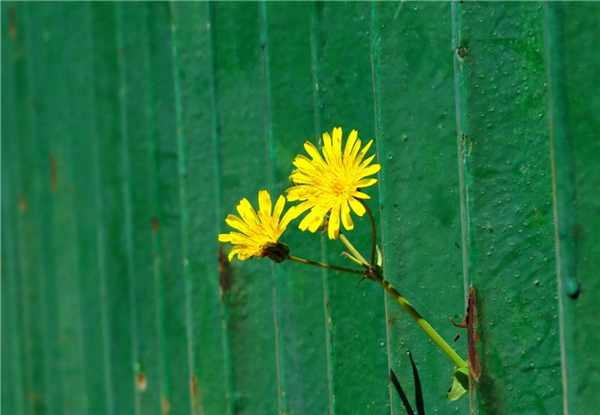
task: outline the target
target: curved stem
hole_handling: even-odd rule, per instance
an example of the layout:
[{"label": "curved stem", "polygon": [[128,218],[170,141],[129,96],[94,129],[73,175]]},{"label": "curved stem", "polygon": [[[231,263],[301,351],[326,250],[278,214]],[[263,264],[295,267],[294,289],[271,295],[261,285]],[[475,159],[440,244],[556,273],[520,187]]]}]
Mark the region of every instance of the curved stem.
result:
[{"label": "curved stem", "polygon": [[438,346],[458,367],[467,367],[468,365],[431,326],[405,298],[382,276],[375,272],[371,272],[370,276],[382,286],[400,305],[415,321]]},{"label": "curved stem", "polygon": [[370,220],[372,233],[372,238],[371,259],[370,263],[372,267],[373,266],[375,265],[376,243],[376,228],[374,218],[371,211],[366,203],[363,199],[358,199],[359,201],[365,208]]},{"label": "curved stem", "polygon": [[359,275],[365,275],[365,270],[356,270],[348,268],[336,266],[332,265],[304,259],[292,256],[288,256],[287,259],[293,261],[300,263],[319,267],[349,273]]}]

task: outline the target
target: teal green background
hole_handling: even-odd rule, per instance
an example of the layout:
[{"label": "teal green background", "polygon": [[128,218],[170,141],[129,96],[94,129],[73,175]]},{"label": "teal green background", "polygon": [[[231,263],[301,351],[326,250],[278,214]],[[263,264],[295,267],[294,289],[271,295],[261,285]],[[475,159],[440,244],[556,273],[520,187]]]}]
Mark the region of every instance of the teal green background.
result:
[{"label": "teal green background", "polygon": [[[404,409],[387,376],[392,368],[412,399],[412,374],[406,351],[411,350],[420,372],[427,414],[596,414],[600,378],[600,116],[600,5],[592,2],[463,2],[129,2],[48,3],[2,2],[2,387],[3,414],[404,414]],[[454,366],[380,287],[352,276],[286,262],[222,260],[230,247],[217,242],[218,233],[229,231],[224,219],[244,196],[256,204],[258,189],[281,195],[287,187],[293,160],[307,140],[317,143],[322,133],[340,126],[346,135],[355,128],[364,142],[375,139],[371,152],[382,166],[378,184],[366,189],[377,220],[386,276],[462,356],[466,357],[466,333],[449,322],[464,315],[467,289],[472,284],[477,292],[482,377],[471,396],[452,403],[444,398]],[[301,232],[293,225],[283,238],[297,256],[346,266],[340,242]],[[364,253],[369,249],[370,227],[365,216],[349,236]]]}]

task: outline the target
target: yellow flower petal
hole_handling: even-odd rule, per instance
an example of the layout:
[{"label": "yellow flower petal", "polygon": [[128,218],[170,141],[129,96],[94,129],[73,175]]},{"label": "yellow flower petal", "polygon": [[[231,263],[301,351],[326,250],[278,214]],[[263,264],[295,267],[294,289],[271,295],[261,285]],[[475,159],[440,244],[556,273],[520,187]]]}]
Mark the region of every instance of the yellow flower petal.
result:
[{"label": "yellow flower petal", "polygon": [[271,198],[269,194],[266,190],[263,190],[259,191],[259,211],[265,212],[266,214],[270,216],[271,215],[272,207],[272,203]]},{"label": "yellow flower petal", "polygon": [[348,230],[352,230],[354,227],[353,221],[350,212],[350,208],[348,204],[348,202],[343,202],[341,206],[341,213],[342,225],[343,223],[345,229]]},{"label": "yellow flower petal", "polygon": [[340,205],[335,205],[332,210],[329,221],[328,226],[328,234],[330,239],[337,239],[339,234],[340,218]]},{"label": "yellow flower petal", "polygon": [[358,137],[358,133],[357,130],[352,130],[348,138],[348,140],[345,147],[344,154],[344,158],[347,162],[347,160],[352,151],[354,147],[354,145]]},{"label": "yellow flower petal", "polygon": [[275,222],[279,222],[285,203],[285,197],[281,195],[280,195],[275,206],[273,213],[273,219]]},{"label": "yellow flower petal", "polygon": [[378,179],[374,179],[370,178],[372,179],[364,179],[357,182],[356,183],[357,187],[361,188],[370,186],[376,183]]},{"label": "yellow flower petal", "polygon": [[364,206],[357,200],[353,198],[349,198],[348,201],[352,209],[357,215],[362,217],[366,211]]}]

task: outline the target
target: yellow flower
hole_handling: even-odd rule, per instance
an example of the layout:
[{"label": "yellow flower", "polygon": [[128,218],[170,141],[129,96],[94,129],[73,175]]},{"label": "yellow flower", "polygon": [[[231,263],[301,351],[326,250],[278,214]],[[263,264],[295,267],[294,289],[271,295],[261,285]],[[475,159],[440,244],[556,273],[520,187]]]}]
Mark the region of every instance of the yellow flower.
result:
[{"label": "yellow flower", "polygon": [[285,196],[279,196],[272,214],[272,203],[270,194],[265,190],[260,190],[259,195],[259,209],[258,214],[247,199],[242,199],[236,209],[242,218],[231,214],[226,218],[226,224],[239,231],[226,234],[219,234],[218,239],[222,242],[230,242],[234,245],[229,254],[230,262],[236,254],[240,260],[257,257],[262,258],[267,256],[275,262],[282,262],[288,257],[289,249],[285,244],[278,242],[278,239],[285,230],[290,221],[298,216],[296,207],[290,208],[280,221],[285,203]]},{"label": "yellow flower", "polygon": [[340,229],[340,219],[346,230],[351,230],[354,226],[350,213],[350,208],[359,216],[365,215],[365,208],[358,199],[369,199],[369,196],[361,192],[360,188],[371,186],[378,181],[373,178],[364,178],[380,171],[380,164],[369,165],[375,156],[363,159],[372,143],[372,139],[361,151],[361,141],[356,130],[352,130],[342,153],[342,128],[333,128],[333,141],[328,132],[323,134],[324,144],[322,148],[323,158],[315,146],[309,142],[304,143],[304,148],[313,160],[299,154],[293,163],[297,169],[292,174],[290,179],[294,186],[286,190],[288,201],[304,201],[297,206],[298,215],[309,209],[312,209],[301,222],[299,226],[301,230],[317,231],[329,212],[329,221],[327,225],[329,238],[334,240],[338,237]]}]

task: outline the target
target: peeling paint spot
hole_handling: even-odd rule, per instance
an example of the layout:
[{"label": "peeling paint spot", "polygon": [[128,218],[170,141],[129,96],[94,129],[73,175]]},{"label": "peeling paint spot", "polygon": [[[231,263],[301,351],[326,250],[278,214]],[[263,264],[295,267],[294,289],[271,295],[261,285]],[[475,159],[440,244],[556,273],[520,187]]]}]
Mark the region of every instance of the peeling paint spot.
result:
[{"label": "peeling paint spot", "polygon": [[162,396],[161,403],[162,414],[168,414],[170,411],[170,404],[168,399],[166,396]]},{"label": "peeling paint spot", "polygon": [[147,380],[146,375],[142,372],[136,376],[136,382],[135,382],[137,390],[141,392],[145,392],[147,388]]},{"label": "peeling paint spot", "polygon": [[20,195],[19,198],[18,204],[18,208],[21,213],[25,213],[27,211],[28,207],[27,201],[24,195]]},{"label": "peeling paint spot", "polygon": [[56,193],[58,188],[58,167],[55,156],[53,154],[49,154],[49,158],[50,180],[50,188],[52,193]]},{"label": "peeling paint spot", "polygon": [[190,380],[190,385],[192,396],[192,404],[194,413],[203,413],[202,408],[202,400],[198,386],[198,380],[196,375],[191,375]]},{"label": "peeling paint spot", "polygon": [[231,288],[232,275],[232,271],[227,255],[223,252],[222,247],[219,246],[219,279],[222,299]]},{"label": "peeling paint spot", "polygon": [[38,394],[35,392],[31,391],[28,395],[28,399],[31,404],[36,405],[40,402],[40,398]]},{"label": "peeling paint spot", "polygon": [[192,375],[190,379],[191,391],[194,396],[198,396],[199,395],[198,388],[198,384],[197,377],[194,375]]},{"label": "peeling paint spot", "polygon": [[12,39],[16,38],[18,34],[17,25],[16,15],[14,6],[9,6],[8,9],[8,17],[9,31],[9,35]]},{"label": "peeling paint spot", "polygon": [[152,233],[155,234],[157,233],[158,229],[158,224],[159,226],[158,220],[157,218],[153,216],[152,219]]}]

